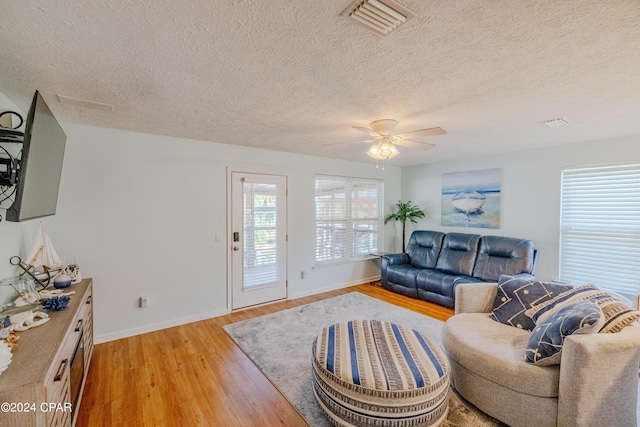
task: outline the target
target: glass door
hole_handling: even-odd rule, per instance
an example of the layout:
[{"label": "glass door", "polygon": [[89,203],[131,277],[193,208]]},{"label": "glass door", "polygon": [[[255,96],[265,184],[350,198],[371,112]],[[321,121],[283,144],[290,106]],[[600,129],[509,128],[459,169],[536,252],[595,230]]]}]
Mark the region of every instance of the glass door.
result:
[{"label": "glass door", "polygon": [[287,298],[286,259],[286,176],[232,172],[232,237],[231,246],[232,268],[232,310]]}]

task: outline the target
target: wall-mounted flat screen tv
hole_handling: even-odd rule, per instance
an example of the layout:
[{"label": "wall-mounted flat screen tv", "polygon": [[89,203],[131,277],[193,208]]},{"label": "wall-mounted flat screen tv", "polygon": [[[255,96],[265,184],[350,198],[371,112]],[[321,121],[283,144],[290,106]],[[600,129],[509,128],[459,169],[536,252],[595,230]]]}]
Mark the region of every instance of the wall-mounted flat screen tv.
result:
[{"label": "wall-mounted flat screen tv", "polygon": [[52,215],[56,213],[59,188],[66,141],[66,135],[39,92],[36,90],[27,117],[14,202],[7,210],[6,217],[8,221],[18,222]]}]

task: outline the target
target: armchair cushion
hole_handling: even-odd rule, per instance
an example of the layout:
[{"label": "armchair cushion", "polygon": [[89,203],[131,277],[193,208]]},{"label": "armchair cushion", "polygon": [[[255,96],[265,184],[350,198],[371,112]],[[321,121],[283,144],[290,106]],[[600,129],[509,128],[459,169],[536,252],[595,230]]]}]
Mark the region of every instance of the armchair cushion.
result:
[{"label": "armchair cushion", "polygon": [[525,363],[524,354],[526,350],[530,332],[498,323],[491,319],[489,313],[462,313],[448,319],[442,329],[442,343],[450,358],[459,364],[492,382],[523,394],[549,398],[558,396],[558,387],[560,372],[559,366],[551,366],[546,369],[542,369],[532,364]]},{"label": "armchair cushion", "polygon": [[592,301],[582,300],[566,304],[544,322],[537,324],[530,337],[525,355],[526,362],[542,366],[554,365],[560,363],[563,344],[566,337],[573,334],[580,334],[597,333],[604,323],[604,317],[601,309]]},{"label": "armchair cushion", "polygon": [[571,285],[561,285],[518,278],[506,275],[502,275],[499,279],[497,293],[493,303],[492,318],[501,323],[531,331],[535,326],[534,321],[529,317],[525,315],[525,311],[531,308],[535,305],[550,300],[556,296],[572,288]]}]

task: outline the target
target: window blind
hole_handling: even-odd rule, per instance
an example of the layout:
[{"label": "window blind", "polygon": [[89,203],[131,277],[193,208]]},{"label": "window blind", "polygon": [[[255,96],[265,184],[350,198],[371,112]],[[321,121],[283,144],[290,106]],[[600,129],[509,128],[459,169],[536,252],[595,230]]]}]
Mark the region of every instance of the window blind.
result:
[{"label": "window blind", "polygon": [[278,249],[277,244],[277,188],[277,184],[266,184],[250,182],[243,182],[243,189],[243,252],[243,262],[244,286],[247,288],[279,281],[277,266]]},{"label": "window blind", "polygon": [[316,243],[315,258],[317,262],[346,261],[381,250],[383,239],[382,232],[384,227],[382,210],[383,204],[383,181],[359,178],[318,175],[315,180],[315,211]]},{"label": "window blind", "polygon": [[562,175],[560,254],[560,279],[579,284],[592,283],[602,288],[632,296],[637,294],[640,289],[640,163],[564,168]]}]

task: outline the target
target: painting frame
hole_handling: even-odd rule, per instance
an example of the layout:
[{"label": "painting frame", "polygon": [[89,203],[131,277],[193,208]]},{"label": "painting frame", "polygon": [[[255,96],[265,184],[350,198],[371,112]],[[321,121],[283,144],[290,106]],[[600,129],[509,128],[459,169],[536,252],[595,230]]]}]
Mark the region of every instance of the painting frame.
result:
[{"label": "painting frame", "polygon": [[502,170],[497,168],[445,173],[442,174],[441,209],[441,226],[447,226],[477,228],[491,228],[496,229],[500,228],[501,218],[501,190]]}]

